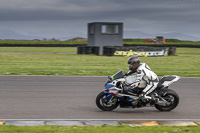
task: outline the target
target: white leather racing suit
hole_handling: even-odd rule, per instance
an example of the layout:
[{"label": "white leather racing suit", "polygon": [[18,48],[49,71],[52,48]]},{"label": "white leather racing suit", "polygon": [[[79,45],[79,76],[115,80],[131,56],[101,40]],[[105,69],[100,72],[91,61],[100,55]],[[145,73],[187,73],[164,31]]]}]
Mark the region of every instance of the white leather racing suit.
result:
[{"label": "white leather racing suit", "polygon": [[[142,92],[146,98],[149,93],[150,93],[157,87],[158,83],[159,80],[157,75],[152,71],[151,70],[147,64],[145,63],[141,63],[139,67],[138,66],[136,73],[138,74],[136,75],[132,75],[135,77],[128,76],[130,77],[129,80],[129,84],[131,84],[131,87],[134,88],[142,88],[140,89],[144,88]],[[135,72],[130,71],[126,74],[129,75],[131,74]],[[132,83],[130,83],[130,79],[132,78],[134,79]]]}]

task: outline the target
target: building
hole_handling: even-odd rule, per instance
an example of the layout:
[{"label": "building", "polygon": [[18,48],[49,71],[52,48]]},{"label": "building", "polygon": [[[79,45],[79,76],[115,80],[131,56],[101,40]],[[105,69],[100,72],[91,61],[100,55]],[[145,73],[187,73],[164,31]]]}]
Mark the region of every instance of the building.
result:
[{"label": "building", "polygon": [[103,47],[106,46],[123,46],[123,23],[119,22],[94,22],[92,23],[88,23],[88,42],[87,46],[94,46],[99,47],[99,55],[103,55]]}]

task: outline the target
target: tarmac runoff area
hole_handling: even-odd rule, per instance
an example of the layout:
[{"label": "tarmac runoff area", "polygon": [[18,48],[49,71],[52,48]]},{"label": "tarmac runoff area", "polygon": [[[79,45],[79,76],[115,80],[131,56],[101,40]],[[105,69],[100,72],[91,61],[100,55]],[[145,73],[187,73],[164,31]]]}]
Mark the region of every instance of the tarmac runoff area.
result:
[{"label": "tarmac runoff area", "polygon": [[[67,76],[0,76],[1,90],[1,98],[4,98],[0,104],[1,106],[0,121],[0,125],[30,126],[54,125],[65,126],[91,126],[108,125],[115,126],[119,125],[140,126],[155,126],[159,125],[174,126],[200,126],[199,111],[199,78],[183,78],[171,86],[180,94],[181,100],[179,106],[174,110],[170,112],[160,112],[155,109],[147,108],[134,110],[126,109],[116,109],[116,111],[108,112],[104,113],[97,108],[94,102],[95,97],[101,90],[101,85],[104,84],[105,77],[91,77]],[[78,103],[74,98],[79,98]],[[35,99],[39,99],[41,104],[38,105],[39,101]],[[73,107],[75,101],[77,106]],[[69,100],[68,104],[64,103]],[[73,85],[74,89],[70,89]],[[80,95],[76,92],[80,91]],[[93,87],[91,92],[91,86]],[[191,89],[190,86],[194,86]]]},{"label": "tarmac runoff area", "polygon": [[0,125],[6,125],[25,126],[36,126],[49,125],[68,126],[95,126],[108,125],[113,126],[122,125],[126,125],[134,127],[137,126],[156,126],[160,125],[171,126],[200,126],[200,120],[161,120],[7,120],[3,121],[4,120],[0,121]]}]

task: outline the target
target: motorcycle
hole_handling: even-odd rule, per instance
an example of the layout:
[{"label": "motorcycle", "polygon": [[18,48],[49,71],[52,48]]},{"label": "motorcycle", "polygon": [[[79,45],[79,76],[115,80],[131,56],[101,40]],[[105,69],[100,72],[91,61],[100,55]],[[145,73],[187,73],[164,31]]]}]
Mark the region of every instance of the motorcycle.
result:
[{"label": "motorcycle", "polygon": [[111,111],[115,109],[119,106],[121,107],[119,108],[138,108],[147,106],[151,106],[154,107],[160,111],[170,111],[176,108],[179,102],[179,97],[177,93],[173,90],[168,88],[168,86],[175,82],[179,80],[181,78],[178,76],[164,76],[160,79],[156,89],[147,96],[150,96],[150,99],[144,100],[142,100],[139,96],[144,88],[139,88],[133,89],[131,95],[128,91],[128,87],[123,84],[127,83],[126,84],[130,82],[130,80],[132,81],[136,80],[136,75],[132,76],[124,76],[122,70],[111,76],[108,76],[108,79],[105,84],[105,89],[97,95],[96,100],[96,104],[98,108],[104,111]]}]

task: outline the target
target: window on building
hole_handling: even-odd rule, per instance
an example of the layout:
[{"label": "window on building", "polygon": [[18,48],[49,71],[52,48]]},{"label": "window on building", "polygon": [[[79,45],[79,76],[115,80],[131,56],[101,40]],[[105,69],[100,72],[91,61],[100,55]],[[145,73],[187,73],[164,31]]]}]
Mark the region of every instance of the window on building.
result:
[{"label": "window on building", "polygon": [[104,34],[118,34],[119,32],[119,25],[113,24],[104,24],[106,25],[102,25],[101,29],[101,33]]},{"label": "window on building", "polygon": [[89,34],[94,34],[94,24],[90,24],[89,27]]}]

